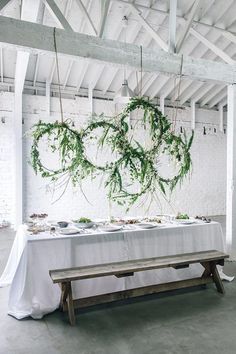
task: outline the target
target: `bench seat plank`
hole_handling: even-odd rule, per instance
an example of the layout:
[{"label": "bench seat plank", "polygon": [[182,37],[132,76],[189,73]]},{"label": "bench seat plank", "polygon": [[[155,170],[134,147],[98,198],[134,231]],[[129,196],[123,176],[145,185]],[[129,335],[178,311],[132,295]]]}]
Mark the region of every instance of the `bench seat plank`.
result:
[{"label": "bench seat plank", "polygon": [[86,279],[106,276],[113,275],[136,272],[154,269],[159,269],[163,268],[181,266],[190,264],[206,262],[223,260],[229,256],[222,252],[214,250],[207,251],[190,253],[171,256],[158,257],[125,261],[80,267],[64,269],[50,270],[50,275],[54,283],[58,283],[65,282],[82,279]]}]

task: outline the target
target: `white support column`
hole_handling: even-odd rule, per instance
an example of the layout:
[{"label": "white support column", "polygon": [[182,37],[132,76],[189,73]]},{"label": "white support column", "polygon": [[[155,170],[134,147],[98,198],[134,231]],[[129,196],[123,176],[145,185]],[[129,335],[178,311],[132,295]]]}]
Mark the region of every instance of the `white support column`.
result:
[{"label": "white support column", "polygon": [[1,81],[3,84],[4,78],[4,74],[3,59],[3,49],[1,46],[0,51],[0,69]]},{"label": "white support column", "polygon": [[223,127],[223,105],[221,104],[220,103],[218,107],[219,113],[219,131],[222,132],[223,132],[224,128]]},{"label": "white support column", "polygon": [[15,171],[14,169],[15,175],[15,212],[14,210],[15,218],[15,229],[22,223],[23,217],[23,180],[22,157],[22,94],[15,94],[14,111],[15,120],[14,121],[14,156],[15,162],[14,160]]},{"label": "white support column", "polygon": [[[23,219],[23,169],[22,165],[23,161],[22,140],[22,122],[23,118],[22,111],[22,97],[25,79],[30,55],[30,53],[28,52],[18,50],[17,54],[15,72],[15,86],[14,109],[14,138],[15,146],[14,144],[15,152],[15,195],[15,229],[22,223]],[[27,20],[36,21],[40,4],[40,0],[34,0],[33,7],[31,0],[24,0],[22,3],[21,12],[21,16],[22,20]]]},{"label": "white support column", "polygon": [[22,161],[23,163],[22,154],[22,122],[23,118],[22,111],[22,96],[25,78],[26,73],[28,64],[29,57],[29,53],[19,51],[17,54],[16,66],[15,75],[15,90],[14,113],[14,128],[15,150],[15,205],[15,228],[21,224],[23,220],[23,174]]},{"label": "white support column", "polygon": [[165,98],[166,97],[162,96],[160,98],[160,109],[163,115],[165,114]]},{"label": "white support column", "polygon": [[196,104],[194,100],[191,100],[191,129],[194,130],[195,130],[196,120]]},{"label": "white support column", "polygon": [[49,118],[50,116],[50,83],[47,79],[46,84],[46,113]]},{"label": "white support column", "polygon": [[236,179],[236,84],[228,86],[228,105],[227,128],[227,194],[226,217],[226,240],[228,252],[230,253],[232,259],[236,259],[236,191],[235,187]]},{"label": "white support column", "polygon": [[90,109],[92,116],[94,112],[94,108],[93,95],[93,88],[91,87],[89,87],[88,92],[88,96]]}]

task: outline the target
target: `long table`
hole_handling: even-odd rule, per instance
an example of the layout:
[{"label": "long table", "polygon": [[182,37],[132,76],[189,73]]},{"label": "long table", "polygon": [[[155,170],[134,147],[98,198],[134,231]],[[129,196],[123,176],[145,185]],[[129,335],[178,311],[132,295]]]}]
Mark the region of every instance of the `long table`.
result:
[{"label": "long table", "polygon": [[[53,269],[104,263],[126,260],[147,258],[214,249],[225,252],[225,242],[220,223],[214,222],[207,224],[200,222],[190,225],[177,225],[171,224],[147,230],[136,229],[132,230],[126,230],[110,233],[94,232],[90,234],[85,234],[70,236],[52,235],[48,232],[32,235],[28,234],[26,225],[21,225],[18,229],[6,267],[0,279],[0,287],[10,285],[8,313],[18,319],[30,316],[35,319],[39,319],[58,308],[60,297],[60,290],[58,284],[53,284],[49,276],[49,270]],[[94,279],[82,280],[74,283],[73,293],[77,298],[95,295],[149,285],[199,276],[202,272],[202,265],[193,265],[186,269],[176,270],[171,268],[154,271],[140,272],[131,277],[122,278],[108,277]]]}]

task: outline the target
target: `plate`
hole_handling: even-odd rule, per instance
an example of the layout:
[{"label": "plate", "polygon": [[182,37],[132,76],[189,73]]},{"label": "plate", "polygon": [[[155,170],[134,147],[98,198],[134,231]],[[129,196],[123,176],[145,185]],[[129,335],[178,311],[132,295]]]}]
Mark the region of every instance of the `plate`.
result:
[{"label": "plate", "polygon": [[139,223],[135,225],[142,229],[150,229],[155,228],[159,225],[152,223]]},{"label": "plate", "polygon": [[80,234],[80,231],[72,228],[66,228],[59,231],[59,233],[63,235],[71,235]]},{"label": "plate", "polygon": [[114,226],[106,225],[108,226],[104,226],[100,227],[101,231],[108,232],[113,232],[120,231],[122,228],[122,226]]},{"label": "plate", "polygon": [[94,222],[82,223],[77,223],[73,222],[73,226],[74,224],[77,228],[81,229],[85,229],[92,228],[95,224]]},{"label": "plate", "polygon": [[194,219],[174,219],[174,221],[175,223],[188,225],[196,223],[196,220]]}]

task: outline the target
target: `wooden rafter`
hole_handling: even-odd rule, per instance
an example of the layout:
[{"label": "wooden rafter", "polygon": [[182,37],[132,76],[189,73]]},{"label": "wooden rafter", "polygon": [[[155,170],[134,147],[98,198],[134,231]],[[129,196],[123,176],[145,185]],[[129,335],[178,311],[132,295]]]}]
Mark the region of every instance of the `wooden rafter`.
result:
[{"label": "wooden rafter", "polygon": [[227,87],[223,87],[218,94],[213,97],[209,102],[208,106],[209,108],[213,108],[215,106],[219,103],[221,103],[223,99],[227,96]]},{"label": "wooden rafter", "polygon": [[[163,94],[167,97],[169,96],[171,92],[173,92],[172,97],[171,99],[174,100],[175,88],[174,82],[173,78],[169,78],[169,80],[165,79],[161,87],[158,84],[158,92],[161,90]],[[187,95],[189,99],[191,96],[189,93],[189,89],[187,93],[183,91],[193,83],[188,80],[188,83],[187,81],[182,81],[180,89],[180,97],[184,92],[185,96]],[[204,5],[199,12],[201,12],[201,16],[204,16],[208,10],[210,2],[207,5],[207,7],[205,3]],[[192,49],[185,48],[185,55],[189,55],[191,56],[192,51],[194,51],[196,47],[194,45],[194,48],[190,47]],[[217,22],[222,18],[223,18],[225,11],[227,11],[228,7],[226,7],[223,12],[219,14],[220,15],[216,18],[216,22]],[[221,31],[217,31],[215,37],[216,42],[217,40],[221,35]],[[185,24],[187,20],[183,19],[185,18],[183,17],[181,22],[181,26]],[[193,91],[196,92],[195,87],[199,85],[199,83],[195,82],[194,84]],[[202,53],[201,57],[203,57],[207,52],[208,48],[206,47],[205,51]],[[207,28],[208,30],[206,34],[210,32],[210,28]],[[210,58],[214,60],[215,57]],[[155,97],[156,93],[154,93]]]},{"label": "wooden rafter", "polygon": [[[129,33],[129,40],[127,40],[131,43],[135,43],[136,39],[137,39],[139,34],[142,27],[141,23],[139,22],[138,21],[134,29],[130,35]],[[108,81],[104,90],[103,91],[104,95],[105,94],[114,80],[120,69],[121,68],[117,68],[114,72],[114,73]],[[122,27],[119,32],[120,33],[117,33],[115,40],[118,40],[122,32]],[[142,15],[145,19],[148,16],[149,12],[150,11],[146,11],[146,13]],[[152,37],[149,43],[147,43],[147,47],[148,47],[152,39]],[[129,76],[128,79],[128,83],[130,79],[130,77]],[[129,13],[128,16],[129,18]]]},{"label": "wooden rafter", "polygon": [[[56,66],[56,61],[55,56],[52,64],[52,68],[49,76],[47,80],[49,83],[51,85]],[[67,1],[65,9],[65,13],[63,13],[63,15],[67,21],[67,17],[70,11],[72,4],[72,0],[68,0],[70,1]]]},{"label": "wooden rafter", "polygon": [[176,24],[177,6],[177,0],[170,0],[170,4],[169,21],[169,52],[170,52],[174,53],[176,50]]},{"label": "wooden rafter", "polygon": [[99,34],[99,38],[100,37],[102,38],[104,33],[105,27],[106,22],[110,6],[110,0],[102,0],[102,5],[101,14],[102,12],[101,19]]},{"label": "wooden rafter", "polygon": [[45,4],[50,13],[57,22],[59,24],[65,29],[69,31],[73,31],[72,27],[70,25],[61,11],[57,5],[54,0],[43,0],[43,1]]},{"label": "wooden rafter", "polygon": [[191,34],[201,42],[208,48],[216,54],[216,56],[220,57],[222,59],[227,63],[233,65],[235,64],[235,61],[227,54],[213,43],[206,38],[206,37],[202,35],[194,29],[192,27],[189,31]]},{"label": "wooden rafter", "polygon": [[[121,65],[127,64],[128,67],[139,68],[140,64],[140,47],[111,40],[106,40],[92,36],[85,35],[80,33],[69,32],[58,28],[57,35],[58,51],[60,55],[67,56],[89,58],[103,62],[108,64]],[[21,48],[26,51],[34,53],[43,52],[54,53],[53,34],[54,28],[29,22],[12,19],[1,16],[0,21],[0,43],[7,45],[10,47]],[[200,59],[185,57],[182,71],[183,77],[188,77],[199,80],[232,83],[236,83],[236,66]],[[168,73],[174,75],[179,75],[182,60],[182,56],[165,52],[161,50],[155,50],[143,49],[143,71]]]},{"label": "wooden rafter", "polygon": [[93,32],[97,37],[98,34],[97,29],[96,29],[92,20],[87,10],[82,1],[83,0],[76,0],[76,2],[79,8],[80,8],[84,15],[84,17],[91,28]]},{"label": "wooden rafter", "polygon": [[221,85],[219,86],[214,86],[212,85],[207,94],[205,98],[202,99],[200,103],[200,107],[203,107],[217,95],[222,91],[223,87]]},{"label": "wooden rafter", "polygon": [[1,11],[9,5],[13,0],[0,0],[0,11]]},{"label": "wooden rafter", "polygon": [[160,47],[162,49],[166,51],[168,51],[168,46],[162,39],[158,34],[147,21],[142,15],[140,11],[134,4],[130,4],[130,8],[133,14],[147,31],[150,35]]},{"label": "wooden rafter", "polygon": [[70,60],[66,73],[63,85],[63,88],[64,90],[67,84],[70,73],[74,62],[73,60]]},{"label": "wooden rafter", "polygon": [[195,0],[195,1],[192,7],[187,19],[182,33],[177,44],[176,50],[178,54],[181,51],[183,44],[189,32],[189,30],[192,24],[194,18],[199,8],[199,7],[201,0]]}]

